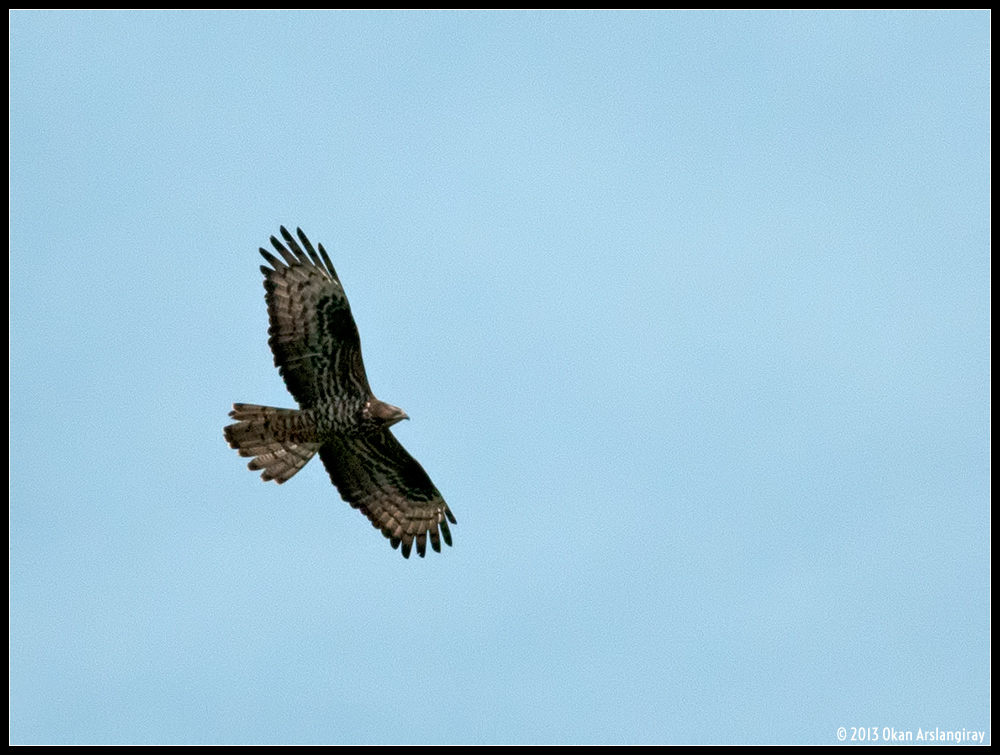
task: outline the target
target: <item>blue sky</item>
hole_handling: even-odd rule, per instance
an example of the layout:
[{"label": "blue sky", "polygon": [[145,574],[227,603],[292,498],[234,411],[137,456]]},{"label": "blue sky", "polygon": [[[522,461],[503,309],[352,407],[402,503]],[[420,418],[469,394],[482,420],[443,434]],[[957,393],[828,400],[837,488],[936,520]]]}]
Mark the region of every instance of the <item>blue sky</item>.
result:
[{"label": "blue sky", "polygon": [[[485,744],[832,743],[845,732],[990,731],[990,13],[459,13],[84,13],[16,11],[10,18],[10,740],[14,744]],[[329,250],[352,303],[373,391],[413,417],[396,430],[455,511],[454,548],[407,561],[338,496],[318,458],[286,485],[263,484],[221,437],[233,401],[294,406],[272,364],[257,251],[280,226],[299,227]]]}]

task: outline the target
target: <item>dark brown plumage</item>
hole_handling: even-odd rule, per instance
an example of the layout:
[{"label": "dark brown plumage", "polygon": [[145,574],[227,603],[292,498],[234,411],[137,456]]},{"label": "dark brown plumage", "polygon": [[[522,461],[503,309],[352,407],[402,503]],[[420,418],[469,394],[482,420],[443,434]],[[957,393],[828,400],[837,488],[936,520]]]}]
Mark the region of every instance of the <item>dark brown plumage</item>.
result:
[{"label": "dark brown plumage", "polygon": [[419,556],[424,557],[428,537],[434,550],[439,552],[441,539],[452,545],[448,521],[455,525],[456,519],[420,464],[408,454],[390,431],[390,426],[408,416],[400,409],[375,398],[368,383],[362,359],[360,339],[343,287],[322,244],[315,250],[301,229],[296,230],[301,244],[282,226],[284,244],[272,235],[271,242],[281,259],[264,249],[259,250],[271,267],[262,266],[270,324],[269,341],[279,371],[300,409],[281,409],[250,404],[234,404],[230,417],[239,421],[225,428],[225,439],[241,456],[254,457],[247,467],[262,471],[262,479],[283,483],[296,474],[317,452],[343,499],[363,512],[407,559],[415,541]]}]

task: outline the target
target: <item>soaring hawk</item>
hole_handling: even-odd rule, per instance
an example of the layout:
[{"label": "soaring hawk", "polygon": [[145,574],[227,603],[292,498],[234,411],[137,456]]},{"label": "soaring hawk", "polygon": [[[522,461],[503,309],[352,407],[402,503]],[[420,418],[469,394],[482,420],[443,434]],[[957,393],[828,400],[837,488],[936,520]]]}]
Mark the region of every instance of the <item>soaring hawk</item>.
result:
[{"label": "soaring hawk", "polygon": [[343,500],[360,509],[407,559],[415,541],[418,554],[424,558],[428,536],[433,550],[440,552],[442,538],[449,546],[453,543],[448,523],[457,524],[456,519],[420,464],[396,440],[389,427],[408,417],[403,410],[377,399],[371,391],[363,364],[359,335],[342,285],[322,244],[315,250],[301,229],[297,231],[301,246],[284,227],[280,229],[287,247],[272,235],[271,241],[282,260],[261,247],[261,254],[271,267],[262,266],[270,324],[269,341],[276,365],[300,410],[236,403],[229,416],[238,421],[224,428],[226,441],[243,457],[254,457],[247,467],[262,471],[261,478],[282,483],[294,476],[317,451]]}]

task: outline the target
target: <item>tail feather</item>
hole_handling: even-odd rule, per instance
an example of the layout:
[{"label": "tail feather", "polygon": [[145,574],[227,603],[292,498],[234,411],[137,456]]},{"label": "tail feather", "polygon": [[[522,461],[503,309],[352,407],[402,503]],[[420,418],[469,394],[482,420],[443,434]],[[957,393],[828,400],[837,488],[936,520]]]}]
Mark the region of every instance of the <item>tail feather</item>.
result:
[{"label": "tail feather", "polygon": [[321,444],[310,439],[311,427],[307,417],[300,410],[282,409],[250,404],[236,403],[229,416],[239,421],[224,428],[225,439],[243,457],[256,457],[247,465],[250,470],[263,470],[261,476],[264,481],[273,480],[280,484],[294,476],[312,457],[319,449]]}]

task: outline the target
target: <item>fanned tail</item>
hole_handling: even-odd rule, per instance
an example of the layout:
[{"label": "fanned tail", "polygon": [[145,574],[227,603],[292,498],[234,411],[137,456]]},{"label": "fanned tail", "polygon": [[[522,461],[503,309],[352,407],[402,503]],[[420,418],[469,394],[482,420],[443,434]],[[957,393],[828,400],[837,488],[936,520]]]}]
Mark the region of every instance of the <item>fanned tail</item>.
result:
[{"label": "fanned tail", "polygon": [[320,444],[309,439],[314,435],[311,420],[302,411],[249,404],[235,403],[229,416],[239,421],[224,428],[225,440],[244,457],[255,457],[248,464],[249,470],[263,470],[261,476],[264,481],[273,480],[280,484],[294,476],[312,457],[320,449]]}]

